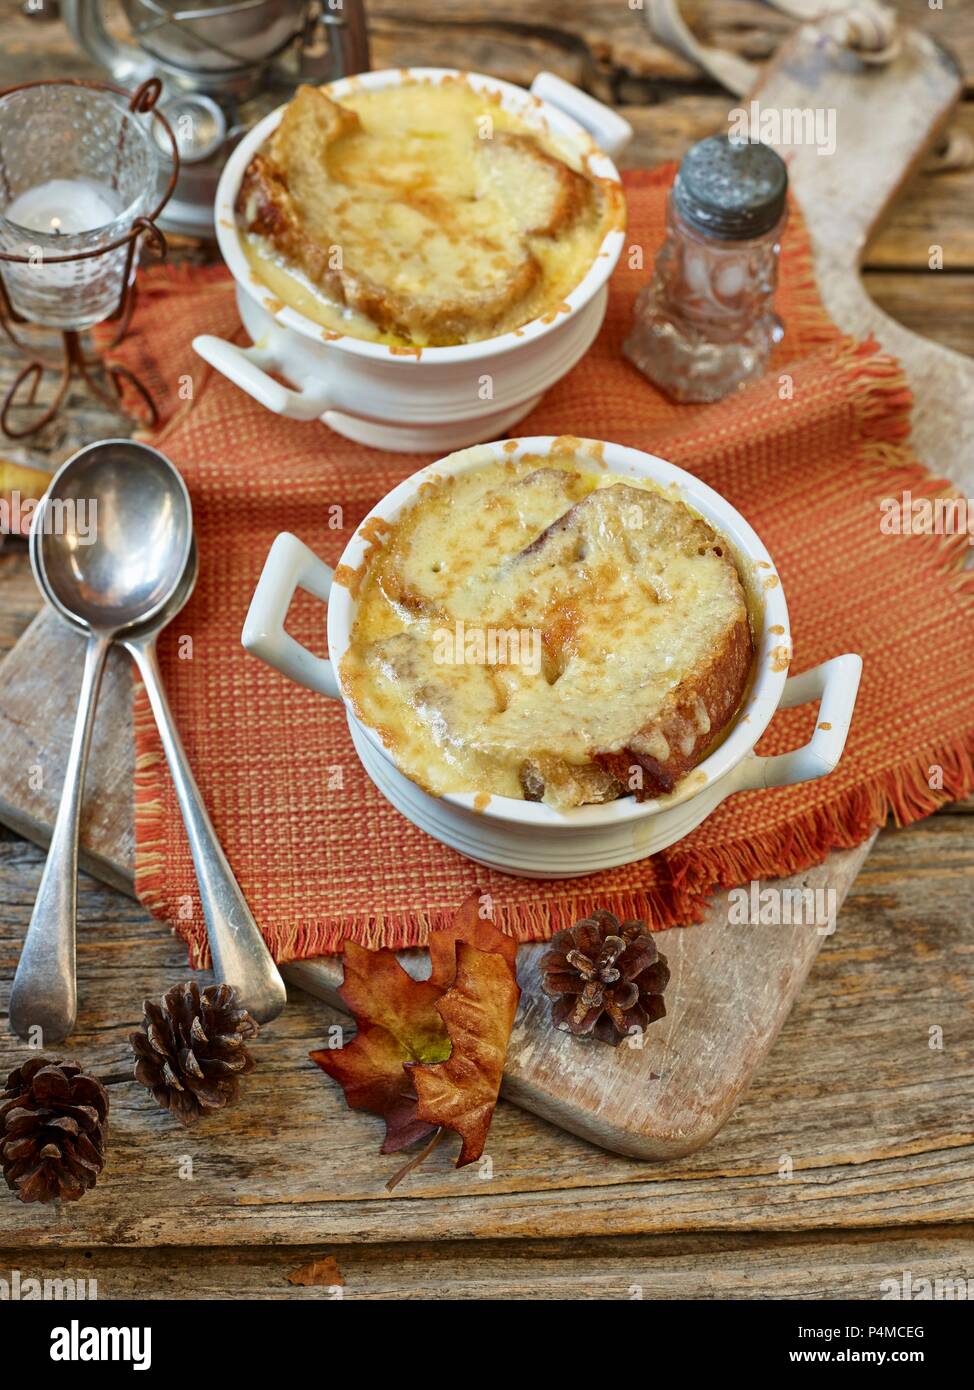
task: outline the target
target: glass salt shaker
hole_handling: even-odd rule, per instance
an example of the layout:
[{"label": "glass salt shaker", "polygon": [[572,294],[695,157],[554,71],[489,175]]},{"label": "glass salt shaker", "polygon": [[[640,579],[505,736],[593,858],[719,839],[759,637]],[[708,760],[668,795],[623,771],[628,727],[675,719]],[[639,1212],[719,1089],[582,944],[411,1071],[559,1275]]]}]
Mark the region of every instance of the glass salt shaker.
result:
[{"label": "glass salt shaker", "polygon": [[783,326],[773,310],[781,236],[786,220],[787,169],[779,155],[766,145],[733,141],[721,134],[699,141],[683,158],[668,201],[666,238],[657,258],[653,280],[637,298],[632,329],[624,345],[625,355],[666,394],[680,402],[713,402],[763,375],[771,347],[783,337]]}]

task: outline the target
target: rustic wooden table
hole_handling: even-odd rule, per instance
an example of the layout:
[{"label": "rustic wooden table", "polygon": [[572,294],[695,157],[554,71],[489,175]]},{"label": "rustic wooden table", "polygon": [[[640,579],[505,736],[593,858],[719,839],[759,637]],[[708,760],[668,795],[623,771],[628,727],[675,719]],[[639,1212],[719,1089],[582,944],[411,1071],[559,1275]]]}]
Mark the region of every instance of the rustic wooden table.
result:
[{"label": "rustic wooden table", "polygon": [[[352,1112],[305,1059],[336,1016],[300,990],[264,1042],[245,1104],[214,1126],[179,1134],[131,1079],[126,1039],[143,994],[157,995],[186,974],[184,950],[134,902],[84,876],[79,896],[79,976],[87,1007],[75,1049],[110,1084],[114,1119],[110,1163],[96,1194],[61,1212],[0,1197],[0,1265],[28,1274],[97,1277],[100,1296],[331,1298],[339,1281],[346,1297],[702,1298],[723,1297],[877,1297],[884,1278],[974,1278],[974,840],[974,802],[953,807],[906,832],[883,831],[782,1034],[741,1107],[709,1147],[677,1164],[643,1165],[604,1153],[502,1102],[490,1138],[491,1169],[454,1172],[442,1150],[391,1199],[383,1190],[390,1162],[375,1155],[375,1122]],[[546,67],[623,106],[638,135],[626,159],[633,166],[679,156],[689,142],[719,126],[732,101],[650,40],[639,10],[608,0],[545,0],[526,21],[522,5],[474,0],[370,0],[374,64],[460,63],[523,83]],[[974,352],[974,171],[919,176],[869,250],[864,279],[875,300],[902,323],[963,351]],[[25,18],[15,0],[4,0],[0,85],[33,77],[92,74],[60,24]],[[0,1008],[3,1012],[41,870],[40,850],[0,828]],[[789,23],[751,0],[702,0],[686,10],[703,39],[759,59],[773,51]],[[62,414],[26,449],[7,447],[7,455],[53,468],[77,445],[127,426],[76,391]],[[0,653],[10,649],[39,606],[23,547],[9,543],[0,556]],[[974,82],[974,7],[966,0],[937,11],[922,0],[897,0],[899,11],[951,46]],[[318,1285],[293,1286],[287,1274],[315,1259],[326,1260]],[[22,1055],[4,1030],[0,1034],[0,1073]],[[956,126],[974,138],[974,99],[962,105]],[[0,348],[0,387],[11,379],[15,358]],[[320,1099],[312,1114],[294,1100],[310,1088]],[[943,247],[944,270],[929,270],[930,246]]]}]

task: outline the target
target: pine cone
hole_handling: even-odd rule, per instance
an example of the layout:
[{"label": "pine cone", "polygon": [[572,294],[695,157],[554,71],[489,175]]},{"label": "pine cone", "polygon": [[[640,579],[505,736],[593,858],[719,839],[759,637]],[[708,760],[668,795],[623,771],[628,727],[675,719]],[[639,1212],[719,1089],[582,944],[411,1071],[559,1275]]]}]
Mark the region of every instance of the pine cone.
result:
[{"label": "pine cone", "polygon": [[621,923],[613,913],[601,910],[553,936],[550,949],[541,960],[543,990],[553,1001],[552,1018],[557,1028],[578,1035],[590,1036],[615,1046],[635,1030],[643,1030],[666,1014],[663,992],[669,980],[669,968],[642,920]]},{"label": "pine cone", "polygon": [[136,1055],[135,1079],[152,1092],[158,1104],[186,1126],[194,1123],[205,1111],[232,1105],[238,1100],[240,1076],[253,1070],[255,1062],[243,1043],[259,1033],[257,1022],[238,1004],[234,987],[225,984],[209,986],[201,992],[193,980],[171,988],[158,1003],[145,999],[142,1031],[132,1033],[129,1041]]},{"label": "pine cone", "polygon": [[109,1101],[105,1087],[76,1063],[35,1057],[10,1073],[0,1097],[0,1161],[6,1184],[25,1202],[74,1201],[95,1185],[103,1166]]}]

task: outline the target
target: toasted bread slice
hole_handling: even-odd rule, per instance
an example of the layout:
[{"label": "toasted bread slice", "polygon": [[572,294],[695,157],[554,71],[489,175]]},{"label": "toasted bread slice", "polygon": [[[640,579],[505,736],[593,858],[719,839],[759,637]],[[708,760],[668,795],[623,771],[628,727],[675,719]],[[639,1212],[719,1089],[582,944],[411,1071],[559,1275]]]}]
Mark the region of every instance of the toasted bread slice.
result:
[{"label": "toasted bread slice", "polygon": [[247,164],[235,207],[240,226],[268,242],[285,263],[297,268],[335,303],[361,313],[384,334],[418,345],[443,345],[483,338],[528,320],[544,272],[530,239],[559,237],[595,199],[595,184],[541,147],[531,135],[497,130],[490,139],[480,139],[472,124],[461,133],[462,173],[436,168],[436,142],[418,139],[393,163],[388,147],[389,132],[368,132],[355,111],[331,100],[321,88],[298,88],[267,148]]},{"label": "toasted bread slice", "polygon": [[539,758],[526,760],[521,767],[519,777],[525,800],[544,801],[560,809],[565,809],[584,804],[599,804],[614,800],[626,794],[626,788],[616,777],[596,763],[573,764],[563,759],[543,755]]},{"label": "toasted bread slice", "polygon": [[470,725],[490,720],[502,705],[503,697],[488,668],[454,663],[437,664],[431,657],[431,635],[427,629],[400,631],[377,641],[368,648],[367,663],[375,675],[384,678],[409,705],[418,724],[425,727],[438,748],[464,753],[469,749]]},{"label": "toasted bread slice", "polygon": [[689,672],[666,700],[656,717],[634,733],[627,747],[617,752],[599,752],[594,757],[599,766],[633,792],[638,801],[672,792],[681,778],[694,768],[734,714],[744,694],[753,657],[753,646],[746,614],[728,627],[718,646]]},{"label": "toasted bread slice", "polygon": [[394,170],[377,171],[342,147],[362,136],[358,117],[315,88],[301,87],[289,105],[265,155],[256,155],[244,175],[237,201],[237,215],[247,230],[265,239],[332,299],[364,315],[384,332],[420,344],[446,344],[485,334],[520,304],[540,280],[541,267],[500,200],[446,199],[415,181],[397,182]]},{"label": "toasted bread slice", "polygon": [[356,112],[330,99],[321,89],[302,85],[286,108],[269,142],[271,160],[288,177],[306,173],[319,173],[327,164],[330,151],[337,141],[355,134],[361,130],[361,122]]},{"label": "toasted bread slice", "polygon": [[509,209],[523,234],[555,238],[567,230],[585,208],[592,196],[592,185],[586,177],[544,150],[531,135],[499,131],[481,143],[481,153],[491,182]]},{"label": "toasted bread slice", "polygon": [[412,612],[451,623],[456,617],[472,622],[492,621],[495,616],[484,611],[479,585],[471,609],[462,600],[468,581],[483,575],[485,546],[513,552],[511,560],[501,560],[497,573],[502,576],[516,556],[518,541],[511,542],[508,536],[536,535],[545,528],[549,518],[564,513],[588,491],[581,472],[571,469],[539,468],[518,479],[504,478],[500,486],[485,491],[477,498],[477,515],[487,534],[477,536],[462,560],[455,545],[448,556],[443,553],[440,516],[432,512],[417,513],[408,545],[390,555],[380,581],[388,600]]},{"label": "toasted bread slice", "polygon": [[408,774],[431,791],[471,790],[544,801],[559,810],[631,794],[642,800],[670,792],[724,732],[744,695],[753,654],[744,590],[728,544],[681,502],[662,492],[606,479],[597,487],[590,472],[524,461],[496,465],[430,485],[429,495],[405,516],[376,557],[362,596],[352,642],[342,662],[342,682],[362,720],[377,728]]},{"label": "toasted bread slice", "polygon": [[[482,734],[505,705],[506,693],[502,677],[495,670],[483,665],[446,664],[430,666],[430,632],[421,630],[396,633],[372,644],[367,658],[374,673],[385,678],[408,703],[418,724],[425,727],[441,752],[457,757],[491,757],[495,751],[490,737]],[[565,806],[610,801],[626,791],[613,774],[594,762],[577,766],[542,755],[538,760],[526,759],[519,768],[519,781],[525,799]],[[472,735],[472,729],[480,729],[482,736]]]},{"label": "toasted bread slice", "polygon": [[[662,614],[655,636],[651,627],[644,642],[632,641],[642,660],[655,645],[655,659],[665,665],[673,683],[651,718],[631,728],[618,747],[592,747],[592,762],[640,801],[670,792],[725,727],[743,697],[754,652],[744,594],[733,558],[710,527],[681,504],[658,493],[619,484],[591,492],[539,535],[511,563],[523,572],[523,586],[534,589],[542,576],[554,569],[580,573],[586,569],[607,573],[600,557],[616,555],[619,566],[645,594],[647,606]],[[562,805],[605,798],[591,795],[585,781],[590,770],[549,758],[531,766],[529,778],[530,792],[550,800],[549,785],[555,783],[555,800]],[[573,629],[568,651],[549,650],[549,669],[568,672],[580,639]],[[649,672],[629,671],[631,701]],[[607,651],[607,656],[625,661],[625,651]],[[625,688],[616,691],[616,698],[626,700]],[[603,633],[612,632],[611,617]]]}]

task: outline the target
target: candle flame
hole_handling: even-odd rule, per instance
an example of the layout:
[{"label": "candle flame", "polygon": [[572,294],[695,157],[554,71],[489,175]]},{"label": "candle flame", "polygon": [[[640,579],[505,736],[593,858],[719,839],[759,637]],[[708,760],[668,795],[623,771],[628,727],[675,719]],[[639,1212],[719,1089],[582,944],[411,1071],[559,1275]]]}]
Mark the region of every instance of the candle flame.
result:
[{"label": "candle flame", "polygon": [[60,234],[61,226],[61,219],[55,216],[51,218],[51,232],[56,235]]}]

